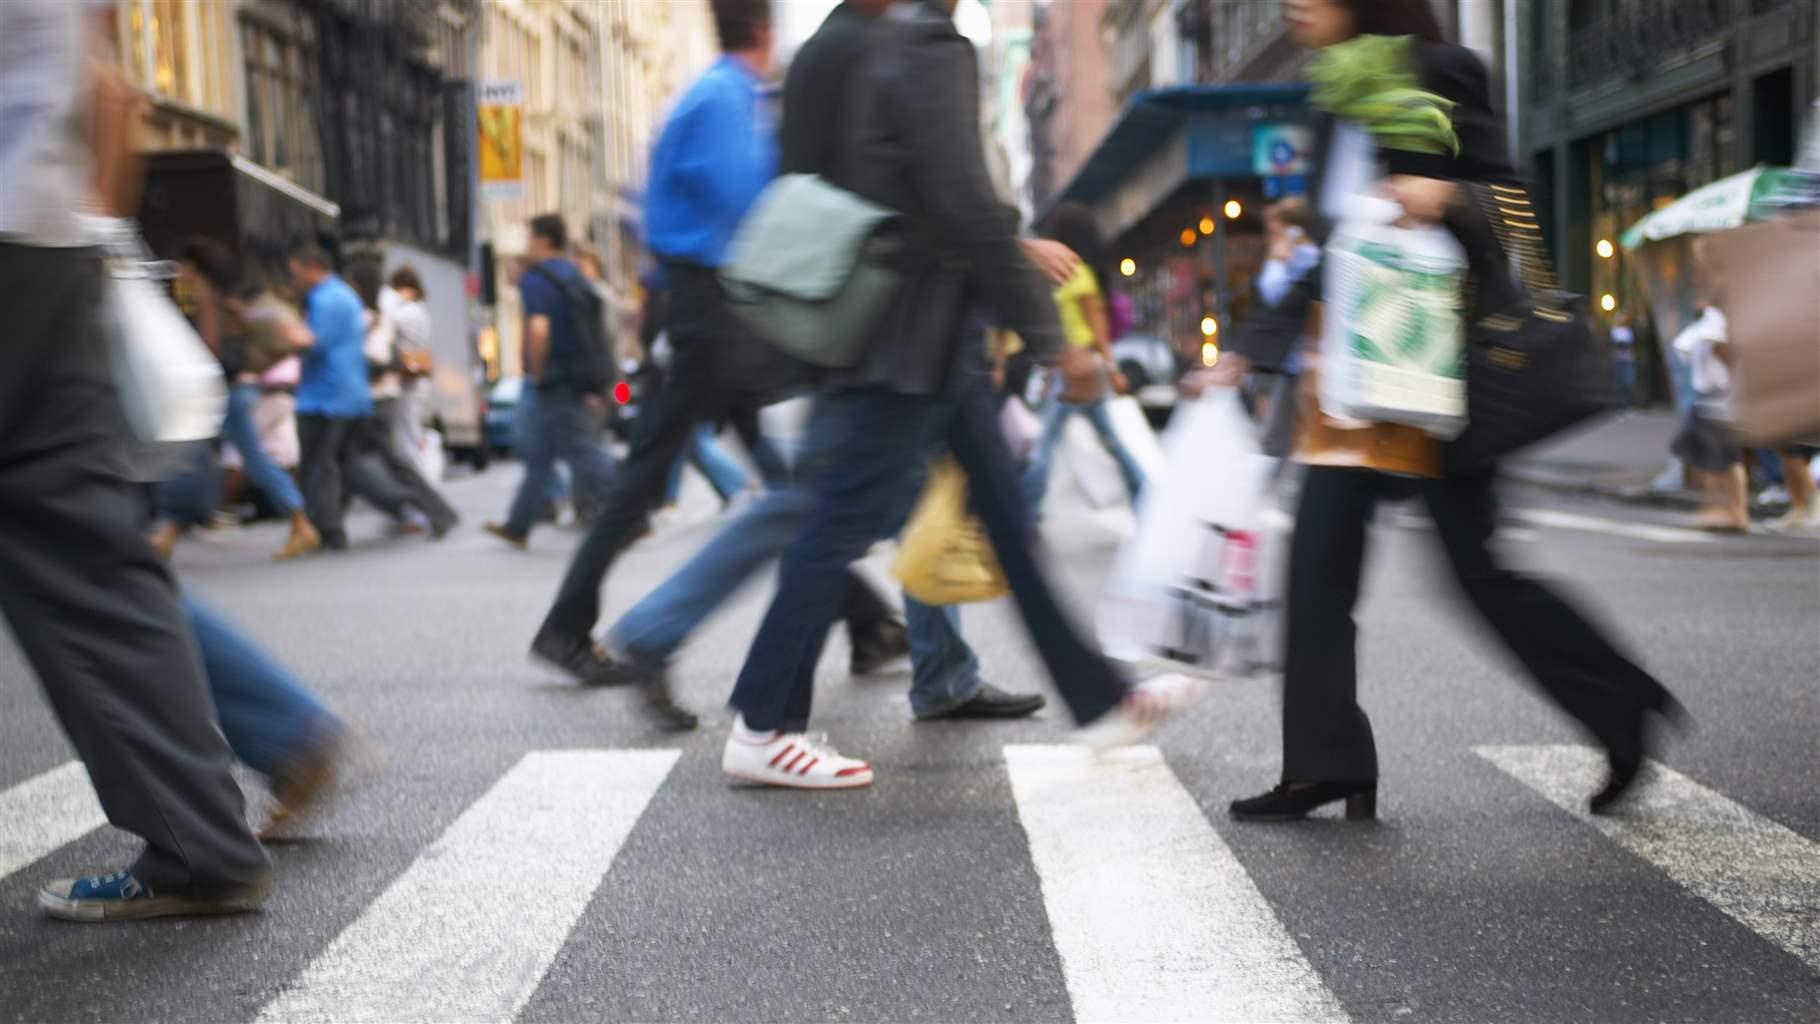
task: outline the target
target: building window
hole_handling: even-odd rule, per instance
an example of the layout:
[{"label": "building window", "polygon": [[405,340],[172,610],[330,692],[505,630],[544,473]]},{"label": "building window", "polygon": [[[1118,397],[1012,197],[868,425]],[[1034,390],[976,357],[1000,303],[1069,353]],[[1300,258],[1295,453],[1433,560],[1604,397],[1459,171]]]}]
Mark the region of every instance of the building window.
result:
[{"label": "building window", "polygon": [[121,0],[115,11],[118,40],[124,63],[135,83],[155,97],[230,120],[232,103],[229,84],[222,71],[226,58],[228,5],[180,0]]},{"label": "building window", "polygon": [[324,166],[318,142],[316,113],[310,92],[316,64],[315,40],[308,21],[302,20],[282,31],[250,17],[240,23],[246,87],[246,132],[242,148],[252,160],[317,192],[324,188]]}]

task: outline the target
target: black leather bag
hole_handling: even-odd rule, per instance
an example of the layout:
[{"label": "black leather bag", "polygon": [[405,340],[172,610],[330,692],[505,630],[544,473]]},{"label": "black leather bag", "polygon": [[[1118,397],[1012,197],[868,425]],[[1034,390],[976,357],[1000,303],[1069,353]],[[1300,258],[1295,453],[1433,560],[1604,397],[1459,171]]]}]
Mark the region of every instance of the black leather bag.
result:
[{"label": "black leather bag", "polygon": [[1560,291],[1540,245],[1539,226],[1523,188],[1512,186],[1478,184],[1467,186],[1477,213],[1487,221],[1502,250],[1506,272],[1515,267],[1522,297],[1508,308],[1490,313],[1468,328],[1467,401],[1468,427],[1445,448],[1445,468],[1451,472],[1476,472],[1509,455],[1583,423],[1612,407],[1616,399],[1611,357],[1579,298]]}]

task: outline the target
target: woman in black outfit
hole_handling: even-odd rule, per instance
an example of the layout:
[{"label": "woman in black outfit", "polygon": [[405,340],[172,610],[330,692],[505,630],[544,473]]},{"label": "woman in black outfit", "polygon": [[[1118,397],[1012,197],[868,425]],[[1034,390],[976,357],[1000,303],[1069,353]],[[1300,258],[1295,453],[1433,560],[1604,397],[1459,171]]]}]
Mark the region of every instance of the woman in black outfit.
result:
[{"label": "woman in black outfit", "polygon": [[[1357,601],[1370,519],[1378,498],[1421,491],[1452,569],[1473,606],[1551,698],[1607,749],[1610,779],[1591,801],[1594,812],[1608,808],[1628,791],[1645,757],[1651,716],[1679,709],[1662,685],[1620,652],[1563,599],[1537,581],[1502,566],[1487,547],[1497,519],[1493,467],[1467,472],[1437,472],[1425,480],[1381,472],[1362,460],[1312,458],[1303,484],[1291,556],[1283,725],[1283,782],[1265,794],[1231,804],[1232,817],[1250,821],[1296,821],[1320,806],[1344,800],[1348,818],[1374,818],[1378,765],[1369,720],[1357,701],[1356,630],[1352,615]],[[1291,34],[1306,48],[1323,48],[1364,35],[1414,36],[1415,64],[1422,88],[1453,102],[1452,117],[1460,148],[1450,157],[1379,147],[1387,189],[1414,221],[1446,225],[1466,248],[1475,298],[1465,314],[1470,324],[1522,301],[1490,223],[1476,211],[1462,182],[1516,185],[1505,151],[1502,127],[1489,102],[1486,71],[1470,51],[1446,44],[1426,0],[1289,0]],[[1216,381],[1234,384],[1249,369],[1278,370],[1300,339],[1310,305],[1319,301],[1320,273],[1312,273],[1237,341],[1233,359],[1223,360]],[[1327,116],[1321,125],[1310,195],[1317,242],[1331,230],[1332,201],[1322,187],[1333,174],[1337,121]],[[1363,445],[1379,444],[1376,426],[1351,433]]]}]

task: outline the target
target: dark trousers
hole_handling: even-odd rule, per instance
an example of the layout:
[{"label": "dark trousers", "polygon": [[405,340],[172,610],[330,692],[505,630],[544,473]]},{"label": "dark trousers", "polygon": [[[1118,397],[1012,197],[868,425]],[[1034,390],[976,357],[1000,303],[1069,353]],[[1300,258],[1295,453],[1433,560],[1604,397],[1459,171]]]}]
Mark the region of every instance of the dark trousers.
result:
[{"label": "dark trousers", "polygon": [[374,490],[381,495],[377,502],[382,508],[400,501],[418,510],[440,527],[451,526],[458,518],[456,511],[433,485],[420,474],[415,463],[398,450],[396,424],[400,409],[400,398],[375,399],[373,415],[361,423],[354,447],[362,472],[373,472],[375,467],[383,479],[375,486],[368,486],[358,477],[352,477],[356,494],[364,498]]},{"label": "dark trousers", "polygon": [[839,439],[825,470],[810,485],[817,497],[815,510],[783,557],[777,591],[739,677],[730,703],[754,730],[800,730],[806,726],[811,711],[814,673],[828,628],[838,614],[842,573],[879,538],[897,532],[907,513],[931,449],[948,448],[967,475],[973,508],[983,522],[1025,622],[1052,678],[1077,722],[1090,723],[1115,706],[1127,694],[1127,684],[1075,628],[1035,559],[1018,470],[998,425],[997,404],[983,374],[966,374],[948,397],[913,396],[877,389],[830,394],[821,400],[839,407],[829,418],[839,424]]},{"label": "dark trousers", "polygon": [[0,607],[84,764],[110,822],[148,843],[133,870],[149,887],[183,890],[253,882],[268,874],[267,861],[245,822],[243,797],[229,770],[231,761],[172,580],[141,534],[144,493],[125,476],[118,404],[97,319],[102,269],[93,252],[0,245],[0,322],[8,326],[0,352]]},{"label": "dark trousers", "polygon": [[[584,642],[600,616],[600,590],[615,559],[647,530],[649,512],[663,500],[672,466],[693,438],[697,425],[752,413],[780,390],[782,371],[773,352],[749,334],[729,310],[713,271],[672,263],[665,268],[673,290],[669,331],[674,355],[663,385],[640,416],[627,458],[571,563],[541,631],[574,643]],[[837,591],[849,611],[849,624],[862,630],[892,616],[888,605],[864,582],[852,576],[837,583]]]},{"label": "dark trousers", "polygon": [[[1284,781],[1374,781],[1379,773],[1370,722],[1357,700],[1356,629],[1353,614],[1358,598],[1371,518],[1378,499],[1396,488],[1407,490],[1411,483],[1367,470],[1314,466],[1304,476],[1291,552],[1283,723]],[[1454,574],[1470,603],[1549,697],[1602,743],[1618,736],[1648,709],[1660,707],[1668,695],[1657,681],[1623,654],[1573,606],[1540,582],[1500,565],[1488,545],[1497,523],[1493,473],[1423,481],[1421,491]]]},{"label": "dark trousers", "polygon": [[308,517],[329,544],[346,544],[345,509],[346,468],[353,456],[361,421],[357,419],[333,418],[311,413],[299,413],[296,418],[300,445],[299,477]]}]

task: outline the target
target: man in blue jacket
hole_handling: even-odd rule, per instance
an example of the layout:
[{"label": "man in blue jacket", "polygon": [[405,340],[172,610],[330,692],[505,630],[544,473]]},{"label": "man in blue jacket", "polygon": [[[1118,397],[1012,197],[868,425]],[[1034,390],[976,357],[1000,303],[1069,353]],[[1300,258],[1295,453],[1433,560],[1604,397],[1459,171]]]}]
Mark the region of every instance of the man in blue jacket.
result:
[{"label": "man in blue jacket", "polygon": [[361,423],[372,411],[364,347],[365,329],[362,304],[355,291],[333,272],[328,255],[316,246],[304,246],[293,253],[288,265],[315,342],[301,354],[302,372],[295,399],[301,452],[300,475],[307,512],[328,550],[346,549],[347,539],[344,525],[343,472]]}]

